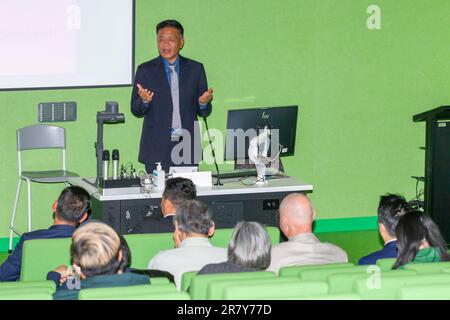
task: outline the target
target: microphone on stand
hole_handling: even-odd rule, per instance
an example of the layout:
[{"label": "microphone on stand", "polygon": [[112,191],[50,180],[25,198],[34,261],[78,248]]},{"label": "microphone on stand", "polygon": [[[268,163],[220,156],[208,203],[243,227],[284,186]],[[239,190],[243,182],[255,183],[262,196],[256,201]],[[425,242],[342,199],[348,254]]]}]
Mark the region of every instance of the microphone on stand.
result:
[{"label": "microphone on stand", "polygon": [[215,184],[214,185],[222,186],[223,184],[220,180],[220,174],[216,159],[214,148],[212,143],[209,131],[209,129],[207,121],[206,116],[204,116],[202,117],[204,121],[206,126],[206,130],[208,135],[209,144],[211,145],[212,153],[216,170],[217,174],[217,180]]},{"label": "microphone on stand", "polygon": [[103,153],[102,157],[103,163],[103,168],[102,172],[103,174],[103,178],[104,180],[108,180],[109,171],[109,167],[110,155],[109,150],[104,150]]},{"label": "microphone on stand", "polygon": [[113,172],[113,180],[117,180],[118,178],[118,174],[119,156],[119,150],[117,149],[113,149],[112,154]]}]

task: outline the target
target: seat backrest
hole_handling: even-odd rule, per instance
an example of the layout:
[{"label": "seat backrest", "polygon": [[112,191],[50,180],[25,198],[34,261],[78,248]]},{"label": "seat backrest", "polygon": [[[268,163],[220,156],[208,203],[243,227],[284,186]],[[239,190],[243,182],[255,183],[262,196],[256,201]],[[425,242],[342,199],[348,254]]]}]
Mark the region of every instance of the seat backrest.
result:
[{"label": "seat backrest", "polygon": [[182,276],[181,286],[181,290],[184,291],[188,290],[188,289],[190,286],[192,279],[197,273],[199,271],[192,271],[188,272],[184,272]]},{"label": "seat backrest", "polygon": [[357,273],[366,272],[368,266],[353,266],[351,267],[344,267],[317,269],[305,270],[298,272],[298,277],[303,280],[316,281],[320,280],[321,281],[325,281],[327,277],[332,274],[341,273]]},{"label": "seat backrest", "polygon": [[14,290],[18,289],[22,290],[27,289],[32,289],[36,288],[38,289],[42,288],[50,290],[51,293],[55,292],[56,288],[56,285],[54,281],[49,280],[45,280],[43,281],[33,281],[25,282],[21,281],[17,282],[18,281],[10,282],[0,282],[0,291],[7,290]]},{"label": "seat backrest", "polygon": [[365,299],[377,300],[382,299],[392,300],[397,298],[399,289],[408,285],[441,284],[445,284],[450,285],[450,274],[424,274],[406,275],[404,274],[401,276],[393,271],[388,273],[387,272],[382,276],[379,287],[373,287],[367,286],[367,281],[363,279],[356,280],[353,286],[353,291],[358,294],[359,294]]},{"label": "seat backrest", "polygon": [[357,280],[361,279],[365,279],[367,284],[373,286],[377,284],[377,281],[382,281],[382,277],[386,274],[388,274],[391,272],[396,272],[396,275],[414,275],[417,273],[415,271],[407,270],[382,271],[376,266],[368,266],[367,270],[363,270],[349,273],[335,273],[327,276],[326,280],[329,286],[329,290],[330,294],[345,294],[353,292],[353,283]]},{"label": "seat backrest", "polygon": [[225,280],[251,279],[256,279],[273,278],[277,276],[274,273],[266,271],[258,271],[256,272],[250,272],[228,273],[223,273],[207,274],[197,275],[192,278],[191,283],[189,290],[190,295],[193,300],[202,300],[206,299],[207,295],[207,286],[210,281]]},{"label": "seat backrest", "polygon": [[378,259],[376,263],[377,266],[383,271],[392,270],[392,266],[393,266],[396,260],[396,258],[387,258],[383,259]]},{"label": "seat backrest", "polygon": [[171,283],[168,278],[164,277],[151,277],[150,280],[151,284],[154,285],[164,285],[169,284]]},{"label": "seat backrest", "polygon": [[132,234],[124,235],[125,240],[126,240],[131,252],[132,263],[131,266],[132,268],[141,269],[147,269],[148,265],[150,261],[159,251],[163,250],[174,249],[173,237],[173,233],[154,233],[152,234]]},{"label": "seat backrest", "polygon": [[[233,230],[233,228],[226,228],[222,229],[215,229],[214,235],[210,238],[211,243],[215,246],[220,247],[224,247],[224,248],[228,247],[229,242],[230,242]],[[280,231],[278,227],[268,226],[270,227],[265,227],[268,233],[271,240],[272,245],[278,244],[280,240]]]},{"label": "seat backrest", "polygon": [[410,286],[408,285],[404,287],[400,288],[397,295],[400,300],[450,300],[450,284],[425,284],[423,285],[416,285]]},{"label": "seat backrest", "polygon": [[355,265],[352,263],[331,263],[333,264],[308,265],[288,266],[280,268],[279,272],[279,276],[283,277],[286,276],[298,276],[299,272],[309,270],[321,270],[326,269],[347,268],[352,267]]},{"label": "seat backrest", "polygon": [[[274,281],[270,283],[256,283],[249,286],[241,284],[237,284],[232,286],[226,287],[223,295],[225,300],[264,300],[295,299],[304,295],[324,295],[328,293],[328,287],[326,283],[322,281],[293,281],[281,283]],[[276,279],[282,280],[280,277]],[[284,278],[285,281],[289,278]]]},{"label": "seat backrest", "polygon": [[53,270],[61,265],[65,265],[69,266],[71,264],[70,257],[70,252],[71,238],[56,238],[52,239],[37,239],[25,241],[23,247],[20,281],[38,281],[45,280],[48,272]]},{"label": "seat backrest", "polygon": [[333,294],[329,293],[331,294],[319,295],[304,295],[288,297],[297,300],[362,300],[362,297],[359,295],[354,293],[338,294]]},{"label": "seat backrest", "polygon": [[119,295],[102,295],[94,297],[90,297],[86,298],[86,296],[79,297],[79,300],[190,300],[189,294],[185,292],[180,292],[176,291],[158,292],[130,293]]},{"label": "seat backrest", "polygon": [[120,299],[125,299],[129,295],[137,296],[147,294],[172,293],[178,292],[175,286],[172,282],[168,284],[163,284],[155,285],[149,284],[130,286],[124,286],[112,287],[98,288],[84,289],[80,290],[79,295],[79,300],[92,300],[109,299],[113,300]]},{"label": "seat backrest", "polygon": [[235,285],[250,286],[256,285],[276,283],[280,285],[287,283],[297,283],[303,281],[296,277],[271,277],[267,278],[261,278],[239,279],[224,279],[209,281],[207,285],[206,300],[220,300],[224,299],[224,292],[225,288]]},{"label": "seat backrest", "polygon": [[49,125],[32,125],[17,130],[17,150],[19,151],[23,150],[38,149],[47,149],[56,148],[65,149],[66,145],[65,133],[65,129],[61,127]]},{"label": "seat backrest", "polygon": [[51,292],[47,290],[42,290],[34,288],[35,289],[26,288],[28,289],[18,290],[14,290],[0,291],[0,300],[51,300],[53,299],[52,292]]},{"label": "seat backrest", "polygon": [[421,263],[410,263],[405,265],[404,269],[407,270],[413,270],[418,272],[419,273],[437,273],[442,271],[445,269],[450,268],[450,262],[447,261],[445,262]]}]

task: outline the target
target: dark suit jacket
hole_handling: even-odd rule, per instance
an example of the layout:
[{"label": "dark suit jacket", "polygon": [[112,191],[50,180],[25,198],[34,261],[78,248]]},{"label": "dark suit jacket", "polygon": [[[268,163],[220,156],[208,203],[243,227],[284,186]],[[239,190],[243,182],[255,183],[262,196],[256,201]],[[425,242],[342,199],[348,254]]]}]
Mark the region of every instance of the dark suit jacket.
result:
[{"label": "dark suit jacket", "polygon": [[134,229],[133,228],[133,233],[169,233],[174,231],[173,218],[174,216],[172,215],[165,217],[158,213],[157,213],[145,218],[144,218],[142,222],[138,223]]},{"label": "dark suit jacket", "polygon": [[21,266],[23,243],[28,240],[37,239],[62,238],[71,237],[75,229],[75,226],[65,225],[54,225],[44,230],[37,230],[23,234],[15,248],[13,252],[7,259],[0,267],[0,281],[15,281],[19,279],[21,271]]},{"label": "dark suit jacket", "polygon": [[[162,162],[163,169],[167,171],[173,164],[170,158],[170,154],[173,144],[170,140],[173,108],[170,86],[161,56],[140,65],[137,69],[131,99],[131,112],[138,117],[144,117],[140,145],[139,162],[146,164],[147,170],[155,168],[155,162]],[[198,164],[202,158],[201,147],[201,141],[199,128],[194,128],[194,121],[197,120],[197,115],[208,116],[212,108],[210,102],[204,111],[200,110],[198,99],[208,88],[206,76],[203,65],[198,62],[180,56],[179,95],[180,114],[183,128],[190,132],[191,153],[190,162],[183,165]],[[148,108],[143,104],[138,94],[137,83],[155,93]],[[196,129],[199,140],[194,142],[194,133]],[[193,144],[197,145],[196,150]],[[185,141],[186,145],[190,141]],[[194,150],[198,151],[194,155]]]},{"label": "dark suit jacket", "polygon": [[359,265],[363,265],[376,264],[377,260],[379,259],[392,258],[396,258],[397,256],[397,241],[392,241],[390,242],[384,246],[384,248],[378,251],[372,253],[366,256],[361,258],[358,263]]}]

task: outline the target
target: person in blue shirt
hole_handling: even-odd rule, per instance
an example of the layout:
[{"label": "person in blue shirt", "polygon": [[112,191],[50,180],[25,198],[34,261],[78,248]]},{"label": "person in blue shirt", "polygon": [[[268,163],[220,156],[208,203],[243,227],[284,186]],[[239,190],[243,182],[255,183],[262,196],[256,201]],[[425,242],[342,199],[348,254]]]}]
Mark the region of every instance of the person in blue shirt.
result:
[{"label": "person in blue shirt", "polygon": [[403,196],[396,194],[387,194],[380,197],[380,200],[378,208],[378,220],[379,232],[384,242],[384,248],[361,258],[358,263],[360,265],[376,264],[378,259],[393,258],[397,258],[397,242],[395,230],[397,226],[400,217],[410,210],[411,210],[411,207]]},{"label": "person in blue shirt", "polygon": [[0,281],[16,281],[20,278],[22,254],[23,245],[25,241],[35,239],[60,238],[71,237],[77,225],[85,221],[88,217],[88,212],[90,208],[90,196],[83,188],[76,186],[69,186],[64,189],[58,198],[53,204],[54,222],[52,226],[47,229],[31,231],[23,234],[11,255],[6,260],[0,267]]}]

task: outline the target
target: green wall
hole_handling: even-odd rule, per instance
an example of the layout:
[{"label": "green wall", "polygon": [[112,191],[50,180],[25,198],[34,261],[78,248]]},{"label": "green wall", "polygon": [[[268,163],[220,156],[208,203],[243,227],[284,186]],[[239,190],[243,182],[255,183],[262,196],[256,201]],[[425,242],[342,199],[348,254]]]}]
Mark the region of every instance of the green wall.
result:
[{"label": "green wall", "polygon": [[[181,54],[204,63],[210,86],[215,89],[214,110],[210,120],[210,127],[225,129],[227,109],[236,108],[299,104],[299,116],[296,155],[285,159],[285,166],[289,174],[314,185],[313,199],[319,219],[366,216],[374,216],[379,195],[388,192],[400,192],[411,198],[415,195],[415,183],[409,176],[423,174],[424,154],[418,147],[424,145],[424,124],[412,123],[412,115],[448,103],[450,99],[449,28],[450,1],[446,0],[288,0],[174,0],[170,1],[136,0],[136,63],[141,63],[157,55],[154,27],[161,19],[174,18],[180,20],[185,28],[186,45]],[[95,176],[94,142],[96,138],[95,112],[103,110],[105,100],[116,100],[126,117],[126,124],[105,126],[105,148],[119,148],[123,160],[136,162],[142,120],[133,117],[129,110],[130,87],[103,89],[49,90],[0,92],[0,105],[4,114],[0,134],[2,153],[0,196],[0,237],[6,237],[17,181],[17,161],[15,145],[16,128],[37,123],[37,103],[51,101],[78,101],[78,121],[71,123],[58,123],[68,129],[68,167],[84,176]],[[51,204],[61,190],[61,186],[33,185],[34,228],[45,228],[51,223]],[[377,4],[381,10],[381,30],[367,30],[368,5]],[[52,153],[45,152],[28,160],[35,168],[57,161]],[[24,228],[26,220],[26,193],[22,192],[17,225]]]}]

